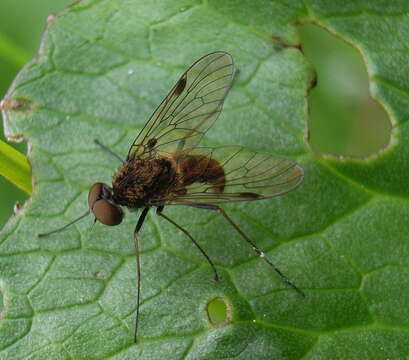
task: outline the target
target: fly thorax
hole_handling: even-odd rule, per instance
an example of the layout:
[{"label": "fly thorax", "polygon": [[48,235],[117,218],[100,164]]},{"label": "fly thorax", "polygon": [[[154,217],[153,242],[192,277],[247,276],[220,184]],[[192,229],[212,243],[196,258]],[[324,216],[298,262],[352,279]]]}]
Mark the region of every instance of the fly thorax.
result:
[{"label": "fly thorax", "polygon": [[175,170],[172,162],[164,158],[156,158],[154,159],[135,159],[127,162],[118,172],[114,177],[112,186],[114,199],[117,203],[131,208],[144,206],[148,204],[151,199],[164,196],[175,181]]}]

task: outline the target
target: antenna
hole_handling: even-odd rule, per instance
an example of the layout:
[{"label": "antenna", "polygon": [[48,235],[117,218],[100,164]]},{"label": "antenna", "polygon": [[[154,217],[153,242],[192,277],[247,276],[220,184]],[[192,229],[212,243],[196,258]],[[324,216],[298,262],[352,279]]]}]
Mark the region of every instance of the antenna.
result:
[{"label": "antenna", "polygon": [[90,212],[89,208],[85,213],[80,216],[67,224],[61,227],[51,231],[45,233],[41,233],[37,234],[37,237],[45,237],[53,234],[62,231],[71,225],[77,222],[87,216]]}]

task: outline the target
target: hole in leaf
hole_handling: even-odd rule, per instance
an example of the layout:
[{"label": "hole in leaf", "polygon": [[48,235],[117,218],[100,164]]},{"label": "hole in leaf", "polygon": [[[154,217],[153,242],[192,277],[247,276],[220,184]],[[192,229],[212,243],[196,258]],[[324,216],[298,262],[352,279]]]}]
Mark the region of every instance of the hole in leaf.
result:
[{"label": "hole in leaf", "polygon": [[226,326],[231,323],[232,317],[231,308],[227,301],[220,297],[216,297],[207,303],[206,309],[208,317],[210,323],[213,327],[218,328]]},{"label": "hole in leaf", "polygon": [[318,26],[308,24],[299,27],[305,56],[312,62],[317,72],[318,78],[318,84],[309,95],[309,141],[312,149],[320,153],[327,153],[336,155],[367,156],[374,154],[387,146],[390,140],[391,124],[389,117],[382,106],[370,96],[368,74],[363,60],[357,49]]}]

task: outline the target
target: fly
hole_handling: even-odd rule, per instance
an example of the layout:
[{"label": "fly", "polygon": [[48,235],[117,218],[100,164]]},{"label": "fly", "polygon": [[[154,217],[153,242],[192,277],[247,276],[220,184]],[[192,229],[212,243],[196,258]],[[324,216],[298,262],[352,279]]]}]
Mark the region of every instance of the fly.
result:
[{"label": "fly", "polygon": [[122,162],[122,166],[113,177],[112,186],[101,183],[93,184],[89,192],[87,212],[71,222],[60,228],[37,236],[47,236],[62,230],[91,213],[97,221],[109,226],[121,224],[124,216],[123,207],[133,210],[142,209],[133,235],[136,257],[137,297],[134,340],[136,343],[139,317],[141,276],[139,234],[141,228],[150,209],[156,207],[156,213],[182,231],[193,243],[208,262],[213,272],[215,281],[220,280],[216,267],[204,250],[187,231],[163,212],[165,205],[184,205],[219,212],[226,220],[266,263],[273,268],[284,281],[301,295],[305,296],[304,292],[300,289],[269,260],[265,254],[238,226],[218,204],[230,202],[261,200],[284,194],[296,188],[303,181],[303,169],[293,161],[274,155],[256,152],[241,146],[201,147],[197,145],[203,136],[216,120],[221,112],[224,101],[232,85],[234,76],[234,67],[232,57],[226,52],[218,51],[206,55],[196,61],[182,76],[152,115],[132,144],[125,160],[97,140],[94,141]]}]

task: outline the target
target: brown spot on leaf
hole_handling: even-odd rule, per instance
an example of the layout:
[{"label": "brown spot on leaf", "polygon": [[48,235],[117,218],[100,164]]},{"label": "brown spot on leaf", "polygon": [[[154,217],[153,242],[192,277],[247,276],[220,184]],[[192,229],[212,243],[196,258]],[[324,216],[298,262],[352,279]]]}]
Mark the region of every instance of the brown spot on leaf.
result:
[{"label": "brown spot on leaf", "polygon": [[273,35],[272,38],[272,39],[275,43],[274,47],[276,51],[280,51],[287,48],[293,48],[303,52],[301,44],[290,44],[285,42],[282,38],[282,37]]},{"label": "brown spot on leaf", "polygon": [[32,101],[28,99],[24,98],[4,98],[0,103],[0,110],[4,110],[11,111],[13,110],[18,111],[27,111],[31,109],[31,107]]},{"label": "brown spot on leaf", "polygon": [[54,23],[57,18],[58,17],[54,14],[50,14],[47,18],[47,23],[49,24]]},{"label": "brown spot on leaf", "polygon": [[94,272],[94,277],[97,279],[105,279],[105,274],[102,272],[96,272],[95,274]]},{"label": "brown spot on leaf", "polygon": [[314,76],[309,85],[309,90],[310,90],[316,87],[318,80],[317,74],[315,73],[314,72]]}]

